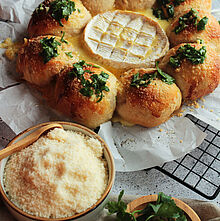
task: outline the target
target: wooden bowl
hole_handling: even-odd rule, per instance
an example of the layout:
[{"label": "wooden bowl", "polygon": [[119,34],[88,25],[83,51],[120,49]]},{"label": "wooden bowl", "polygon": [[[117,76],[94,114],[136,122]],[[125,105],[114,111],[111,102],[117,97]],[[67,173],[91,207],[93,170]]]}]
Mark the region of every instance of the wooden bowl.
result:
[{"label": "wooden bowl", "polygon": [[[147,195],[149,196],[144,196],[139,198],[135,200],[134,200],[127,205],[127,212],[132,212],[136,210],[141,210],[145,208],[148,203],[156,202],[158,196],[156,195]],[[190,221],[201,221],[199,217],[191,207],[190,207],[182,201],[178,199],[172,197],[172,198],[175,202],[178,207],[183,210],[188,217]]]}]

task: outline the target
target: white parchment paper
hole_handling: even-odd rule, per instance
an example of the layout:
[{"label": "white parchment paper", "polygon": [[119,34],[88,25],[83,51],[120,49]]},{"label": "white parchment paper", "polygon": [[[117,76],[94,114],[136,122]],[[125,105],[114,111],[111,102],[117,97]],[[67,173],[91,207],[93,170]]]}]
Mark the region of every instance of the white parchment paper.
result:
[{"label": "white parchment paper", "polygon": [[[201,144],[204,139],[206,134],[199,130],[188,118],[182,117],[174,117],[158,127],[150,129],[138,126],[126,127],[118,123],[107,122],[101,125],[99,133],[101,137],[105,140],[111,149],[114,157],[117,171],[133,171],[153,167],[181,157]],[[59,119],[61,118],[57,116],[49,109],[37,98],[33,96],[29,88],[24,84],[17,85],[9,87],[17,83],[16,79],[17,75],[15,69],[15,62],[9,62],[4,56],[4,49],[0,49],[0,88],[8,88],[0,91],[0,116],[17,134],[27,128],[39,123]],[[5,20],[9,20],[9,22],[0,21],[0,42],[6,38],[11,37],[14,41],[23,38],[26,34],[26,28],[30,18],[31,13],[40,2],[40,0],[0,0],[0,19]],[[184,114],[189,113],[212,125],[220,130],[220,86],[213,93],[205,97],[205,101],[199,101],[200,108],[183,106]],[[218,2],[214,1],[215,7],[214,15],[219,16],[218,6]]]}]

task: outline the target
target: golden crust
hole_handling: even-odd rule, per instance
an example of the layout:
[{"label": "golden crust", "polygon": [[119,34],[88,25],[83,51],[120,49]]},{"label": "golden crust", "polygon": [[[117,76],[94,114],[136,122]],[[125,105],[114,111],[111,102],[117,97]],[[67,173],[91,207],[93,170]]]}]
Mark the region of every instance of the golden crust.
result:
[{"label": "golden crust", "polygon": [[212,0],[185,0],[185,1],[180,4],[180,5],[175,7],[175,16],[179,16],[177,15],[182,14],[183,11],[190,10],[192,8],[198,10],[203,10],[210,13],[211,11],[212,4]]},{"label": "golden crust", "polygon": [[186,11],[185,11],[180,15],[176,18],[174,20],[168,28],[167,30],[167,34],[170,41],[172,47],[177,45],[181,43],[185,43],[190,42],[188,43],[193,43],[197,42],[197,40],[201,39],[206,43],[210,44],[211,47],[215,48],[218,53],[220,52],[220,27],[218,22],[215,17],[210,14],[210,13],[203,11],[200,10],[198,14],[200,18],[203,18],[204,16],[208,17],[208,22],[205,27],[205,30],[199,31],[197,31],[196,27],[192,26],[190,26],[182,31],[178,34],[176,34],[173,31],[178,24],[179,17],[190,11],[190,10]]},{"label": "golden crust", "polygon": [[[65,32],[66,36],[70,37],[80,33],[82,30],[86,25],[91,18],[91,16],[89,12],[83,5],[79,0],[74,0],[75,4],[76,11],[72,13],[69,17],[68,22],[64,19],[61,20],[63,27],[48,13],[44,10],[38,12],[34,11],[28,26],[28,31],[29,37],[35,37],[41,35],[53,35],[60,36],[62,35],[61,31]],[[51,2],[55,0],[46,0],[41,4],[43,4],[47,7],[49,7],[50,3]]]},{"label": "golden crust", "polygon": [[115,0],[107,0],[109,1],[103,0],[81,0],[81,1],[83,4],[90,12],[93,16],[97,14],[102,13],[109,10],[112,10],[114,7]]},{"label": "golden crust", "polygon": [[[50,38],[54,36],[38,36],[40,37],[29,39],[25,39],[25,42],[18,54],[17,61],[17,71],[21,76],[21,78],[34,85],[42,87],[50,83],[53,76],[57,74],[65,67],[70,66],[78,60],[78,54],[74,50],[72,45],[69,41],[68,44],[60,42],[60,37],[54,38],[61,43],[61,46],[58,46],[58,56],[53,58],[48,62],[44,65],[43,57],[39,55],[42,50],[42,46],[41,45],[40,40],[46,37]],[[64,52],[72,52],[73,57],[71,58]]]},{"label": "golden crust", "polygon": [[149,8],[151,8],[155,2],[157,0],[116,0],[115,3],[115,7],[116,9],[127,10],[143,10]]},{"label": "golden crust", "polygon": [[92,95],[92,97],[87,97],[81,94],[79,91],[82,87],[80,80],[76,78],[71,78],[68,73],[70,72],[71,68],[67,68],[62,71],[59,75],[56,80],[55,87],[54,98],[51,104],[52,107],[61,113],[71,118],[75,121],[84,125],[90,128],[95,128],[101,124],[111,119],[116,105],[116,101],[117,89],[118,85],[117,80],[114,75],[109,72],[103,68],[88,67],[86,68],[94,73],[88,73],[84,78],[89,79],[92,74],[99,74],[103,71],[109,75],[109,79],[107,81],[106,86],[108,86],[110,90],[109,92],[103,92],[104,96],[100,102],[97,102],[97,99],[95,95]]},{"label": "golden crust", "polygon": [[169,119],[172,113],[180,107],[182,98],[181,93],[179,89],[175,84],[169,85],[158,79],[153,80],[147,87],[140,87],[138,88],[129,86],[133,75],[139,72],[142,76],[145,73],[151,74],[155,72],[155,69],[142,69],[133,69],[128,72],[125,72],[123,76],[121,76],[122,90],[118,93],[116,110],[119,115],[125,120],[130,123],[135,124],[141,125],[147,127],[154,127],[164,122]]},{"label": "golden crust", "polygon": [[[186,44],[181,44],[171,49],[168,53],[167,53],[163,59],[160,64],[161,69],[174,77],[176,81],[176,83],[180,89],[184,100],[195,100],[204,96],[214,91],[218,85],[220,80],[220,61],[219,57],[213,49],[207,46],[206,49],[207,51],[206,56],[207,56],[203,64],[192,65],[190,61],[184,60],[181,62],[181,66],[175,69],[168,64],[170,57],[175,55],[179,47]],[[199,44],[189,44],[197,49],[199,49],[203,46]]]}]

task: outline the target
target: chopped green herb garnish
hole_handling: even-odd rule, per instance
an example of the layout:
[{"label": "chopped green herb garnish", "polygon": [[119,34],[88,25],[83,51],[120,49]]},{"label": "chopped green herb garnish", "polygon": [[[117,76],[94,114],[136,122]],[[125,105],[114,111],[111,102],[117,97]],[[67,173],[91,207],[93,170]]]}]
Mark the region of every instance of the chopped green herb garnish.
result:
[{"label": "chopped green herb garnish", "polygon": [[202,44],[205,42],[201,39],[198,39],[198,41],[201,45]]},{"label": "chopped green herb garnish", "polygon": [[156,62],[156,65],[157,71],[160,76],[162,81],[169,85],[173,84],[175,81],[175,79],[166,73],[161,70],[158,66],[159,62]]},{"label": "chopped green herb garnish", "polygon": [[197,25],[197,29],[198,31],[203,30],[205,30],[205,25],[207,24],[208,20],[208,18],[207,17],[203,17],[198,23]]},{"label": "chopped green herb garnish", "polygon": [[182,31],[190,26],[192,26],[196,27],[198,31],[206,29],[205,28],[206,23],[207,25],[208,19],[207,17],[203,17],[203,18],[199,20],[198,11],[195,11],[197,10],[191,8],[191,10],[187,13],[180,17],[179,18],[178,27],[177,25],[173,31],[176,33],[174,34],[178,34]]},{"label": "chopped green herb garnish", "polygon": [[52,37],[48,39],[48,37],[46,37],[42,39],[41,38],[40,42],[42,46],[42,52],[41,50],[40,54],[43,58],[44,63],[46,63],[52,59],[53,57],[57,57],[59,55],[58,52],[58,46],[62,45],[61,44],[61,43],[55,40],[55,37]]},{"label": "chopped green herb garnish", "polygon": [[65,52],[65,54],[71,58],[73,58],[72,52]]},{"label": "chopped green herb garnish", "polygon": [[177,51],[175,56],[171,56],[169,62],[170,65],[175,68],[179,67],[181,65],[181,61],[185,59],[189,60],[193,65],[202,64],[204,61],[206,57],[206,48],[207,47],[203,46],[198,50],[190,45],[191,44],[186,44],[186,45],[179,47],[179,49]]},{"label": "chopped green herb garnish", "polygon": [[[106,73],[102,71],[101,72],[98,76],[98,74],[93,74],[92,75],[93,72],[87,69],[86,70],[84,69],[88,66],[96,67],[95,66],[88,64],[84,61],[80,61],[74,64],[73,63],[73,68],[70,72],[69,75],[75,77],[81,81],[81,85],[84,87],[80,89],[80,93],[85,96],[87,97],[91,97],[94,93],[96,95],[97,101],[96,100],[97,103],[101,101],[104,96],[103,91],[109,92],[109,88],[106,85],[109,75]],[[86,80],[84,76],[85,73],[87,73],[91,74],[90,79]]]},{"label": "chopped green herb garnish", "polygon": [[146,87],[154,80],[158,77],[160,77],[162,81],[170,85],[174,83],[175,81],[176,80],[169,75],[162,71],[158,66],[158,62],[156,62],[156,66],[157,70],[156,72],[152,74],[148,74],[146,73],[141,76],[139,72],[133,75],[130,86],[138,88],[141,87]]},{"label": "chopped green herb garnish", "polygon": [[80,13],[81,11],[78,7],[77,11]]},{"label": "chopped green herb garnish", "polygon": [[75,3],[73,1],[69,0],[55,0],[50,3],[50,7],[49,12],[53,18],[57,21],[58,21],[60,26],[64,26],[63,25],[61,21],[63,19],[68,20],[70,15],[72,14],[72,12],[76,11],[75,7]]},{"label": "chopped green herb garnish", "polygon": [[153,8],[153,12],[154,16],[160,19],[166,19],[173,18],[175,10],[175,7],[179,5],[186,0],[157,0],[156,2],[156,6],[157,4],[158,8]]},{"label": "chopped green herb garnish", "polygon": [[148,74],[146,73],[141,76],[140,75],[139,71],[138,73],[134,74],[132,78],[130,86],[138,88],[141,87],[146,87],[152,82],[150,81],[156,79],[157,75],[156,73],[152,74]]},{"label": "chopped green herb garnish", "polygon": [[67,44],[69,43],[64,39],[65,33],[66,32],[61,31],[62,35],[60,41]]},{"label": "chopped green herb garnish", "polygon": [[[118,200],[117,202],[108,202],[105,208],[108,209],[109,215],[114,214],[116,214],[117,220],[120,221],[147,221],[151,220],[154,221],[158,220],[181,221],[187,221],[187,219],[185,215],[183,210],[176,206],[175,201],[169,196],[168,196],[161,192],[158,194],[158,198],[156,202],[147,204],[145,208],[142,210],[137,210],[131,213],[130,212],[126,212],[127,206],[121,199],[125,191],[121,191],[119,195]],[[136,218],[134,215],[135,214],[141,215]]]},{"label": "chopped green herb garnish", "polygon": [[217,22],[220,24],[220,21]]}]

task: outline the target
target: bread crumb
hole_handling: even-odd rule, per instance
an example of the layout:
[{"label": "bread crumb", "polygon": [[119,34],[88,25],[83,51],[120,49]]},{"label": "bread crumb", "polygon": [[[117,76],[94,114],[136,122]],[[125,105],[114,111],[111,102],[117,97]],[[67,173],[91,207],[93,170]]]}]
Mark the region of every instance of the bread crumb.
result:
[{"label": "bread crumb", "polygon": [[183,140],[180,140],[180,143],[183,143]]},{"label": "bread crumb", "polygon": [[204,109],[206,107],[203,105],[200,107]]},{"label": "bread crumb", "polygon": [[162,132],[164,130],[160,128],[159,131],[160,132]]},{"label": "bread crumb", "polygon": [[211,109],[210,112],[213,112],[213,109]]}]

